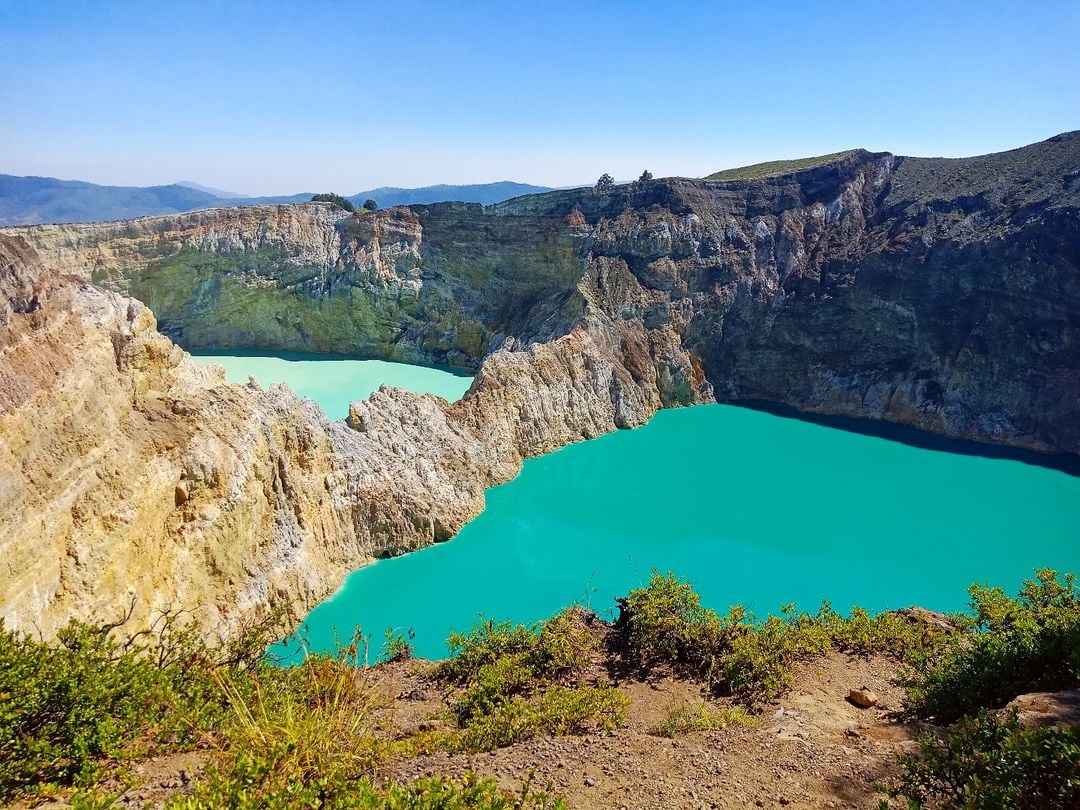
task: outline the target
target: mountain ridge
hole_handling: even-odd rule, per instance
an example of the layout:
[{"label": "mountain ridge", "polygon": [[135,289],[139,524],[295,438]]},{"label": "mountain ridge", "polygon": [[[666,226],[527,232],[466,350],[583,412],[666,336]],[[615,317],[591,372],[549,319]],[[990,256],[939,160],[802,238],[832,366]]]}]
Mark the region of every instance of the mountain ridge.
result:
[{"label": "mountain ridge", "polygon": [[[315,192],[273,196],[242,196],[189,181],[154,186],[124,186],[102,185],[80,180],[63,180],[45,176],[0,174],[0,227],[47,224],[66,224],[113,221],[160,215],[179,214],[202,209],[273,204],[295,204],[309,201]],[[491,204],[521,195],[551,191],[548,187],[503,180],[490,183],[453,185],[443,184],[415,188],[381,187],[356,193],[347,198],[358,206],[372,198],[381,208],[404,204],[428,204],[447,201],[473,202]]]},{"label": "mountain ridge", "polygon": [[250,195],[224,190],[214,187],[208,186],[189,180],[182,180],[172,184],[211,194],[217,197],[225,199],[242,198]]}]

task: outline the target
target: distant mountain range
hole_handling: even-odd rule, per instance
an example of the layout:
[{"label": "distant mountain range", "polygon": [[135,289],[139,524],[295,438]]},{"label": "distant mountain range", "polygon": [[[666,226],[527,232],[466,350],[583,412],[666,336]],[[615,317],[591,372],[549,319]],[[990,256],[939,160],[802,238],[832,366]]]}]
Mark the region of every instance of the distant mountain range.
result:
[{"label": "distant mountain range", "polygon": [[[312,193],[272,197],[246,197],[188,181],[168,185],[144,187],[105,186],[81,181],[69,181],[52,178],[0,174],[0,226],[104,221],[159,214],[177,213],[205,208],[305,202],[311,199]],[[447,201],[477,202],[488,204],[527,194],[549,191],[548,187],[505,181],[485,184],[459,185],[439,185],[410,189],[394,187],[382,187],[358,193],[349,197],[357,206],[372,198],[382,207],[406,204],[425,204]]]},{"label": "distant mountain range", "polygon": [[214,187],[207,186],[191,181],[179,181],[176,185],[208,193],[220,198],[242,198],[248,196],[244,194],[222,190]]}]

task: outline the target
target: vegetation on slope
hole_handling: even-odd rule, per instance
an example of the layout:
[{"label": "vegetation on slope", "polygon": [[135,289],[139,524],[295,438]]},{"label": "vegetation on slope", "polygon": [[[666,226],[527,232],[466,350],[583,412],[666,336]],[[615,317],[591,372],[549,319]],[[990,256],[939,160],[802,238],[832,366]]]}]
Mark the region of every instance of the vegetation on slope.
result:
[{"label": "vegetation on slope", "polygon": [[467,634],[453,634],[447,642],[453,656],[437,666],[434,675],[460,689],[450,708],[459,729],[442,744],[460,750],[483,751],[501,747],[541,734],[577,734],[592,730],[610,731],[624,721],[625,698],[601,675],[589,672],[600,643],[588,625],[598,620],[571,608],[534,628],[489,621],[477,623]]},{"label": "vegetation on slope", "polygon": [[[933,205],[945,199],[960,202],[961,208],[989,202],[1008,205],[1016,210],[1044,203],[1050,195],[1054,206],[1075,205],[1080,192],[1077,152],[1080,147],[1080,130],[1061,134],[1041,142],[1008,151],[966,158],[898,158],[884,206]],[[1052,190],[1047,187],[1046,178],[1059,178]]]},{"label": "vegetation on slope", "polygon": [[[576,607],[532,627],[487,621],[449,639],[452,657],[429,668],[425,677],[446,699],[445,717],[409,732],[387,723],[383,696],[372,687],[371,668],[362,666],[359,641],[330,655],[312,654],[298,667],[278,667],[263,655],[273,620],[250,630],[239,644],[208,650],[175,616],[165,617],[155,634],[121,639],[122,625],[70,625],[52,645],[0,628],[0,801],[79,788],[68,797],[79,807],[108,807],[109,794],[122,791],[127,765],[161,753],[198,749],[209,751],[211,764],[188,793],[171,798],[171,808],[337,807],[446,808],[559,807],[561,801],[527,784],[511,796],[490,781],[467,774],[458,779],[432,777],[401,783],[379,777],[389,762],[433,751],[485,751],[544,735],[610,732],[623,723],[626,698],[611,680],[661,670],[701,683],[707,694],[729,696],[726,704],[675,705],[654,732],[666,736],[756,722],[754,709],[789,688],[795,663],[835,650],[888,656],[904,664],[908,714],[944,724],[921,737],[918,752],[901,760],[901,777],[891,789],[917,806],[1008,807],[1022,799],[1031,807],[1070,807],[1080,802],[1080,736],[1075,729],[1022,727],[1000,708],[1024,691],[1080,688],[1080,595],[1074,578],[1043,570],[1012,599],[997,589],[972,587],[972,613],[932,622],[912,613],[838,614],[827,605],[811,615],[789,608],[760,622],[738,607],[722,615],[703,607],[688,582],[656,572],[648,584],[620,599],[620,617],[613,626]],[[406,640],[390,635],[381,660],[398,660],[410,654]]]},{"label": "vegetation on slope", "polygon": [[1080,806],[1080,731],[1067,727],[1022,728],[1015,715],[999,716],[982,708],[974,717],[965,716],[944,733],[927,732],[920,738],[918,755],[901,757],[902,774],[898,785],[890,792],[907,798],[911,807],[1003,808],[1074,808]]},{"label": "vegetation on slope", "polygon": [[1061,808],[1080,806],[1080,729],[1073,727],[1020,727],[1014,712],[1000,711],[1013,699],[1026,692],[1077,689],[1080,685],[1080,590],[1073,574],[1059,578],[1053,570],[1041,570],[1036,579],[1025,583],[1017,599],[1008,597],[1000,588],[971,587],[973,618],[969,618],[963,634],[915,667],[907,680],[907,710],[915,716],[953,725],[940,732],[927,731],[919,740],[919,755],[901,758],[902,778],[896,792],[908,798],[913,805],[976,808],[1038,807]]},{"label": "vegetation on slope", "polygon": [[748,180],[781,175],[825,165],[849,156],[859,150],[848,150],[820,156],[788,160],[779,160],[760,163],[747,166],[722,170],[706,176],[704,179],[717,181]]},{"label": "vegetation on slope", "polygon": [[950,645],[920,669],[908,684],[908,706],[918,717],[949,723],[984,708],[999,709],[1024,692],[1075,689],[1080,683],[1080,595],[1075,576],[1067,575],[1061,580],[1052,570],[1039,571],[1037,579],[1025,583],[1017,598],[1010,598],[999,588],[972,587],[969,591],[975,616],[968,622],[964,643]]},{"label": "vegetation on slope", "polygon": [[688,583],[672,575],[654,574],[647,587],[629,592],[628,596],[619,600],[621,610],[615,629],[625,663],[638,672],[647,672],[657,666],[671,666],[680,674],[702,681],[711,692],[734,697],[737,701],[751,706],[780,697],[791,683],[793,665],[835,648],[859,654],[880,653],[917,663],[950,641],[948,632],[940,627],[922,624],[888,612],[873,616],[858,608],[845,618],[825,603],[816,614],[798,613],[793,605],[785,606],[780,615],[758,621],[742,607],[732,607],[725,616],[701,606],[699,596]]},{"label": "vegetation on slope", "polygon": [[[310,292],[318,284],[319,268],[297,263],[281,246],[264,246],[248,251],[213,252],[186,248],[168,257],[147,256],[153,260],[145,271],[128,273],[122,281],[126,291],[153,309],[161,331],[189,348],[273,346],[307,351],[338,352],[402,361],[425,360],[459,366],[485,354],[492,334],[445,292],[426,284],[417,300],[411,297],[379,299],[351,294],[348,285],[339,285],[339,292],[322,298]],[[107,273],[96,272],[93,281],[108,285]],[[302,334],[292,326],[303,323]]]}]

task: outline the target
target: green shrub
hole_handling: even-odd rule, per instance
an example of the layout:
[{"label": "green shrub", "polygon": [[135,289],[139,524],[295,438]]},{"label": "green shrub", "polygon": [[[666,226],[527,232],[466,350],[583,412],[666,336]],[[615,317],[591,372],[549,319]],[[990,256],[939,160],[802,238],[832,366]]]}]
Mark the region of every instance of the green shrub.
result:
[{"label": "green shrub", "polygon": [[464,751],[468,752],[489,751],[504,747],[533,736],[536,731],[533,708],[526,699],[517,698],[505,701],[487,711],[459,719],[459,729],[445,736],[441,741],[441,745],[450,751]]},{"label": "green shrub", "polygon": [[576,734],[594,728],[610,730],[624,721],[625,700],[615,688],[581,683],[598,644],[587,623],[595,618],[578,609],[571,608],[531,628],[504,622],[481,621],[465,634],[454,634],[447,640],[453,656],[435,667],[434,675],[461,687],[451,704],[451,712],[459,727],[444,742],[451,749],[478,751],[501,747],[540,734]]},{"label": "green shrub", "polygon": [[[180,664],[170,660],[162,668],[149,655],[137,655],[121,646],[103,629],[73,622],[60,632],[57,646],[39,643],[22,634],[0,630],[0,800],[8,800],[21,793],[49,784],[89,784],[98,776],[102,763],[132,755],[149,744],[145,737],[152,728],[157,735],[174,739],[184,734],[188,715],[208,716],[204,702],[213,689],[209,679],[196,672],[181,677]],[[174,708],[183,703],[186,707],[182,714]]]},{"label": "green shrub", "polygon": [[279,614],[247,627],[236,642],[212,648],[202,642],[185,613],[171,612],[159,616],[147,631],[120,640],[115,636],[126,620],[97,627],[74,621],[59,632],[56,643],[46,644],[0,627],[0,800],[8,800],[22,794],[53,791],[59,786],[92,784],[105,771],[129,759],[193,746],[231,721],[233,698],[250,695],[260,680],[271,683],[278,670],[258,663]]},{"label": "green shrub", "polygon": [[647,671],[659,664],[668,664],[685,675],[702,680],[714,691],[733,695],[748,703],[775,698],[787,688],[792,676],[790,667],[797,660],[824,652],[830,646],[827,631],[821,622],[797,614],[792,606],[786,607],[782,617],[771,616],[759,624],[742,607],[734,607],[723,617],[700,605],[700,598],[687,582],[672,575],[654,572],[647,587],[631,591],[620,603],[621,611],[616,627],[624,654],[633,667]]},{"label": "green shrub", "polygon": [[531,698],[514,697],[499,703],[486,711],[473,714],[464,719],[458,732],[451,736],[448,743],[450,748],[468,751],[489,751],[531,738],[539,734],[556,735],[583,734],[592,731],[611,731],[624,723],[626,699],[617,689],[609,687],[571,687],[549,686]]},{"label": "green shrub", "polygon": [[764,622],[756,624],[749,620],[740,609],[733,609],[725,622],[727,629],[727,648],[719,657],[719,678],[713,679],[732,694],[746,701],[772,700],[783,694],[793,681],[792,663],[827,652],[832,641],[821,624],[798,617],[793,606],[787,606],[783,617],[769,616]]},{"label": "green shrub", "polygon": [[878,652],[921,662],[945,642],[948,632],[922,627],[890,612],[874,616],[856,608],[848,618],[835,613],[827,603],[815,614],[798,613],[793,605],[783,606],[780,616],[770,616],[760,622],[741,607],[733,607],[723,616],[701,606],[699,596],[686,581],[669,574],[654,572],[646,588],[633,590],[619,602],[620,614],[615,627],[620,649],[628,665],[644,673],[660,665],[667,665],[684,675],[703,681],[712,690],[751,703],[778,698],[791,685],[794,663],[817,656],[834,647],[860,654]]},{"label": "green shrub", "polygon": [[590,624],[595,621],[595,616],[577,608],[569,608],[541,624],[533,649],[532,661],[534,669],[547,678],[572,679],[580,676],[588,666],[593,656],[599,649],[598,639],[590,630]]},{"label": "green shrub", "polygon": [[571,678],[581,674],[598,648],[596,638],[588,631],[587,622],[595,618],[576,608],[570,608],[532,627],[488,620],[478,622],[466,633],[452,633],[446,641],[452,655],[435,667],[435,677],[460,685],[477,681],[484,668],[497,663],[504,668],[508,666],[505,659],[514,659],[536,679]]},{"label": "green shrub", "polygon": [[537,681],[536,675],[529,663],[528,653],[514,653],[505,655],[482,666],[455,700],[452,708],[459,721],[464,722],[477,715],[490,713],[507,702],[514,696],[529,691]]},{"label": "green shrub", "polygon": [[374,806],[388,810],[566,810],[567,806],[563,800],[544,791],[534,791],[528,782],[512,795],[502,791],[494,780],[467,773],[457,780],[440,777],[424,777],[408,784],[391,783],[383,790],[382,803]]},{"label": "green shrub", "polygon": [[254,810],[260,808],[279,810],[296,807],[374,807],[377,794],[367,780],[336,767],[327,768],[321,772],[296,771],[296,746],[290,741],[272,741],[268,746],[237,750],[235,757],[208,769],[193,795],[173,798],[166,806],[169,810]]},{"label": "green shrub", "polygon": [[352,213],[356,212],[356,207],[350,200],[336,193],[323,193],[314,195],[311,199],[312,202],[328,202],[333,204],[344,210]]},{"label": "green shrub", "polygon": [[700,597],[688,582],[670,573],[665,576],[654,570],[647,587],[630,591],[626,597],[618,600],[620,611],[615,627],[621,638],[621,646],[630,663],[641,671],[648,671],[661,663],[687,669],[697,674],[711,671],[713,654],[724,639],[725,629],[716,613],[701,606]]},{"label": "green shrub", "polygon": [[[952,640],[955,634],[943,628],[908,618],[895,612],[889,611],[873,615],[864,609],[856,606],[846,618],[833,610],[827,601],[811,620],[821,623],[826,629],[835,647],[840,650],[861,655],[876,653],[888,655],[898,660],[922,661],[926,655]],[[962,625],[958,618],[954,617],[954,624]]]},{"label": "green shrub", "polygon": [[73,791],[66,799],[73,810],[108,810],[118,807],[118,801],[120,794],[105,793],[92,788],[80,788]]},{"label": "green shrub", "polygon": [[535,643],[534,635],[526,626],[488,620],[478,622],[466,633],[453,632],[446,641],[451,656],[438,664],[435,671],[437,677],[459,684],[464,683],[474,678],[481,668],[504,656],[519,653],[526,653],[532,649]]},{"label": "green shrub", "polygon": [[410,628],[406,634],[387,628],[385,632],[385,640],[378,659],[379,662],[392,662],[405,660],[413,657],[413,648],[411,642],[415,637],[414,631]]},{"label": "green shrub", "polygon": [[591,731],[612,731],[625,721],[626,698],[614,687],[574,687],[552,686],[541,693],[535,701],[536,723],[538,731],[551,735],[582,734]]},{"label": "green shrub", "polygon": [[1060,579],[1055,571],[1046,569],[1038,572],[1035,580],[1026,581],[1017,598],[1009,598],[1001,589],[973,586],[970,590],[975,617],[970,630],[960,642],[950,645],[925,661],[907,681],[907,706],[918,716],[948,723],[981,708],[1000,708],[1020,694],[1033,691],[1055,691],[1080,686],[1080,593],[1074,576],[1068,575]]},{"label": "green shrub", "polygon": [[901,776],[897,792],[909,799],[914,807],[999,808],[1080,808],[1080,731],[1072,728],[1020,728],[1014,715],[1002,721],[986,711],[980,711],[977,716],[960,720],[941,738],[929,731],[920,737],[918,755],[901,757]]},{"label": "green shrub", "polygon": [[0,636],[0,799],[8,800],[27,787],[46,782],[88,782],[96,775],[98,759],[119,754],[123,745],[135,736],[126,729],[136,723],[138,708],[154,688],[152,674],[145,665],[121,669],[111,665],[118,652],[107,636],[69,627],[67,643],[55,654],[24,636],[5,631]]},{"label": "green shrub", "polygon": [[324,810],[417,810],[510,810],[514,807],[553,810],[566,807],[564,803],[543,793],[533,791],[527,783],[516,796],[503,792],[494,781],[467,773],[458,780],[436,777],[425,777],[409,783],[392,782],[377,788],[369,778],[351,771],[335,768],[319,772],[297,773],[288,765],[294,754],[287,745],[277,744],[264,751],[243,751],[229,768],[213,768],[207,779],[198,786],[194,795],[175,798],[166,805],[167,810],[292,810],[297,807]]}]

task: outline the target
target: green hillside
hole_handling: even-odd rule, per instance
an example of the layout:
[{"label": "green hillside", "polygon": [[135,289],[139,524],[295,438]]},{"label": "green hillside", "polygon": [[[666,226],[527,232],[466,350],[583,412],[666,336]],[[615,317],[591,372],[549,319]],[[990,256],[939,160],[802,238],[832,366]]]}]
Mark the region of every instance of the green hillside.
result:
[{"label": "green hillside", "polygon": [[820,156],[797,159],[770,161],[737,168],[727,169],[708,175],[703,179],[722,181],[756,179],[776,175],[780,175],[827,164],[848,156],[857,151],[853,149]]}]

